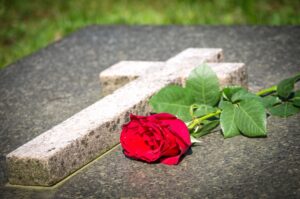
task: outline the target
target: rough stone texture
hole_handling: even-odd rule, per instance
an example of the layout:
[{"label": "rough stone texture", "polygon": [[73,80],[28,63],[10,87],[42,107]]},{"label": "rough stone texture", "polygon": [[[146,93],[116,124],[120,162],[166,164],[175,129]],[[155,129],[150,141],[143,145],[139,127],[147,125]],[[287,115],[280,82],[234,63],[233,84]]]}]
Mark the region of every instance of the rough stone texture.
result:
[{"label": "rough stone texture", "polygon": [[[164,62],[151,62],[129,61],[122,61],[118,63],[100,73],[99,78],[100,76],[100,83],[102,90],[105,94],[109,94],[118,88],[131,81],[137,78],[150,72],[151,67],[160,67],[164,66]],[[209,66],[216,72],[218,77],[219,81],[222,86],[227,85],[241,85],[246,88],[248,87],[247,74],[245,64],[241,63],[209,63],[211,62],[205,64]],[[185,80],[188,76],[192,69],[185,68],[185,71],[180,71],[182,79],[180,84],[183,85],[185,84]],[[144,72],[140,70],[144,68]],[[138,70],[133,70],[138,67]]]},{"label": "rough stone texture", "polygon": [[206,26],[184,27],[175,26],[159,27],[93,26],[82,30],[16,63],[4,70],[0,71],[0,173],[0,198],[103,198],[127,196],[138,197],[212,198],[300,198],[300,184],[299,115],[285,120],[274,118],[268,118],[269,137],[265,139],[249,139],[241,137],[225,140],[218,133],[205,136],[202,145],[192,149],[193,153],[184,158],[180,165],[172,167],[157,164],[149,165],[124,158],[121,150],[117,149],[100,159],[56,189],[46,190],[25,189],[3,186],[7,182],[4,155],[96,101],[100,98],[98,72],[121,60],[144,60],[163,61],[184,49],[191,46],[198,47],[223,47],[226,62],[245,62],[249,76],[249,87],[253,90],[272,85],[281,79],[300,71],[300,50],[300,27],[250,27],[246,26],[228,27],[210,27]]},{"label": "rough stone texture", "polygon": [[[179,84],[183,74],[185,74],[202,63],[213,61],[215,62],[222,57],[222,49],[187,49],[176,56],[170,59],[163,65],[157,64],[140,77],[117,90],[112,94],[107,96],[42,134],[7,155],[7,166],[9,181],[12,184],[49,186],[54,184],[112,147],[118,143],[121,125],[125,123],[129,117],[129,113],[145,115],[150,112],[147,102],[151,96],[162,88],[171,83],[175,83]],[[233,80],[239,79],[245,81],[244,76],[235,77],[231,73],[236,72],[236,67],[231,69],[229,65],[223,69],[217,69],[223,65],[215,64],[219,75],[223,78],[220,82],[233,82],[228,78],[233,77]]]},{"label": "rough stone texture", "polygon": [[159,68],[163,67],[165,64],[165,62],[158,62],[136,61],[121,61],[116,64],[101,72],[99,75],[100,82],[102,95],[107,95],[111,93],[127,83],[131,81],[136,79],[141,76],[146,75],[150,72]]}]

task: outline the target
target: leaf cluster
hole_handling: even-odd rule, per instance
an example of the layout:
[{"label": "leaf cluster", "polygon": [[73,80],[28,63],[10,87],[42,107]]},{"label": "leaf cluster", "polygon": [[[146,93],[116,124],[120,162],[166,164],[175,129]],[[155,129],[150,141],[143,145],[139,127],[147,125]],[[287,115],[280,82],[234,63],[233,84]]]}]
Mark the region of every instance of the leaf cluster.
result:
[{"label": "leaf cluster", "polygon": [[215,72],[208,66],[204,64],[194,69],[190,74],[186,81],[186,86],[182,87],[177,85],[170,85],[162,89],[150,99],[149,103],[156,112],[167,112],[175,115],[179,118],[186,122],[192,136],[197,138],[210,133],[220,125],[223,134],[225,138],[229,138],[239,135],[243,135],[249,137],[264,137],[267,135],[266,126],[266,118],[267,114],[283,117],[292,115],[300,111],[300,91],[294,91],[294,84],[300,80],[300,74],[290,78],[283,80],[277,85],[263,90],[255,94],[250,92],[244,88],[239,86],[229,86],[221,89]]},{"label": "leaf cluster", "polygon": [[299,112],[300,110],[300,90],[295,91],[294,86],[295,88],[295,83],[299,81],[300,79],[300,73],[290,78],[285,79],[279,82],[279,83],[276,87],[276,91],[271,93],[267,93],[270,95],[264,96],[263,101],[265,107],[271,115],[282,117],[286,117],[291,116]]}]

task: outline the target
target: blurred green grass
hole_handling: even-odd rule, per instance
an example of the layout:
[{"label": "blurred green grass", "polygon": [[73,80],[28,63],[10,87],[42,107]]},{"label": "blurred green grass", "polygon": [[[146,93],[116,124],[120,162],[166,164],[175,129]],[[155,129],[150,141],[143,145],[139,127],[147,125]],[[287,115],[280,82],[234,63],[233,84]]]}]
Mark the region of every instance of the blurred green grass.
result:
[{"label": "blurred green grass", "polygon": [[300,25],[300,0],[113,0],[115,1],[107,0],[96,1],[88,0],[63,0],[59,1],[51,0],[0,0],[0,68],[4,68],[9,64],[24,56],[29,54],[77,29],[90,24],[153,24],[157,25],[176,24],[193,25],[197,24],[214,25],[236,25],[240,24],[261,25]]}]

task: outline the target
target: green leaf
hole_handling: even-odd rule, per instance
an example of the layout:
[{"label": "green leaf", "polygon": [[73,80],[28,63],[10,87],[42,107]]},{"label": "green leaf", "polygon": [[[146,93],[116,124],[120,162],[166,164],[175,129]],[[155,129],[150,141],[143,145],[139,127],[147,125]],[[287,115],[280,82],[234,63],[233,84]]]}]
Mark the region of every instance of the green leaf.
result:
[{"label": "green leaf", "polygon": [[159,113],[160,112],[165,112],[173,114],[184,121],[188,121],[192,119],[189,113],[189,111],[190,105],[194,103],[194,99],[190,91],[190,90],[175,85],[171,85],[162,89],[155,95],[151,98],[149,102],[155,112]]},{"label": "green leaf", "polygon": [[252,93],[247,91],[248,90],[242,89],[240,90],[233,95],[231,99],[232,102],[237,102],[243,100],[247,100],[254,99],[258,101],[261,101],[261,97],[258,96]]},{"label": "green leaf", "polygon": [[224,97],[221,97],[220,101],[218,105],[219,108],[222,109],[224,108],[224,103],[229,102],[225,100]]},{"label": "green leaf", "polygon": [[270,96],[262,97],[261,99],[264,106],[264,107],[268,109],[269,108],[275,105],[276,104],[281,102],[279,98],[274,96],[268,95]]},{"label": "green leaf", "polygon": [[277,87],[277,92],[279,96],[285,99],[287,99],[290,95],[292,92],[294,88],[294,84],[300,79],[300,73],[298,74],[293,77],[285,79],[279,82],[278,86]]},{"label": "green leaf", "polygon": [[216,111],[217,109],[211,106],[203,104],[199,105],[196,106],[198,106],[195,112],[194,111],[194,116],[196,117],[200,117],[205,115]]},{"label": "green leaf", "polygon": [[252,99],[249,100],[241,101],[237,109],[237,115],[235,118],[235,122],[238,128],[242,133],[243,134],[249,137],[267,136],[266,135],[266,114],[265,109],[262,104],[259,101]]},{"label": "green leaf", "polygon": [[239,130],[236,125],[235,122],[237,115],[237,108],[232,103],[228,102],[224,102],[223,107],[223,111],[221,112],[220,121],[221,128],[223,132],[224,137],[227,138],[233,137],[237,135],[240,135]]},{"label": "green leaf", "polygon": [[300,110],[300,108],[299,108],[295,106],[290,102],[287,102],[280,104],[269,109],[270,113],[275,116],[283,117],[287,117],[295,114],[299,112]]},{"label": "green leaf", "polygon": [[300,106],[300,89],[299,91],[295,91],[294,96],[292,99],[293,103],[293,105],[298,106]]},{"label": "green leaf", "polygon": [[205,65],[201,65],[201,66],[194,69],[190,74],[186,82],[186,87],[192,90],[196,103],[201,104],[205,104],[213,106],[218,102],[220,97],[219,84],[218,79],[215,73],[209,66]]},{"label": "green leaf", "polygon": [[198,138],[207,134],[211,133],[212,130],[216,128],[219,124],[219,121],[218,120],[215,120],[211,121],[206,121],[206,123],[201,126],[201,128],[195,130],[192,134],[195,138]]},{"label": "green leaf", "polygon": [[222,93],[224,98],[228,100],[229,101],[231,101],[232,96],[236,93],[241,90],[243,90],[245,89],[239,86],[229,86],[224,88],[223,89],[223,93]]}]

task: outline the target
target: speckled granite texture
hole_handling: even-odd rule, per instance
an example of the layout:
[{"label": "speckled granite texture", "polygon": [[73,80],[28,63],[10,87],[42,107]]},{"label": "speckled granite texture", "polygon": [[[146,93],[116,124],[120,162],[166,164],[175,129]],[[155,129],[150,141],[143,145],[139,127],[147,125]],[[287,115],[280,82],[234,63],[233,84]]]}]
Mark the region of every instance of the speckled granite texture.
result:
[{"label": "speckled granite texture", "polygon": [[0,71],[0,141],[1,164],[0,177],[1,181],[0,198],[118,198],[122,197],[203,198],[300,198],[300,115],[283,120],[276,118],[268,118],[269,137],[265,139],[249,139],[242,137],[224,140],[218,132],[205,137],[201,145],[193,148],[191,154],[184,158],[179,166],[149,165],[124,158],[119,147],[54,190],[35,190],[7,187],[3,186],[7,182],[3,156],[17,147],[99,99],[101,94],[98,77],[99,72],[121,59],[163,61],[187,47],[215,47],[224,48],[225,62],[243,62],[248,66],[249,78],[249,87],[254,90],[271,85],[284,77],[291,75],[300,70],[300,27],[209,27],[205,26],[191,27],[157,27],[93,26],[81,30],[58,42],[34,54],[23,59],[4,70]]}]

